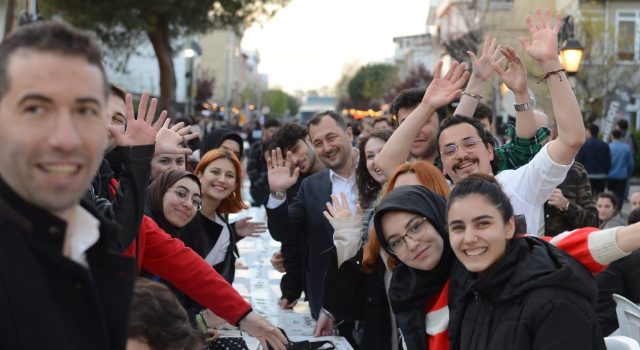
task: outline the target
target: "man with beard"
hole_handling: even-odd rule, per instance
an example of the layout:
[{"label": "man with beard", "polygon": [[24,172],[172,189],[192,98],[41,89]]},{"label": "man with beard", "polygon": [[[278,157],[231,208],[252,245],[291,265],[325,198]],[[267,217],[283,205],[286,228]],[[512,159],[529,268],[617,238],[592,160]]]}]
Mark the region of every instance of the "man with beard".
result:
[{"label": "man with beard", "polygon": [[[413,88],[402,91],[394,100],[392,105],[397,117],[399,125],[403,124],[414,111],[421,114],[421,119],[426,121],[420,125],[412,125],[416,129],[398,128],[390,140],[397,140],[387,143],[376,160],[376,164],[387,178],[391,177],[396,168],[403,163],[407,153],[416,159],[422,159],[442,168],[441,162],[435,141],[441,125],[446,116],[446,106],[441,106],[430,115],[424,115],[424,109],[420,107],[425,96],[426,88]],[[514,140],[504,146],[493,149],[498,155],[497,159],[500,170],[515,169],[529,162],[541,148],[541,144],[549,135],[549,128],[537,129],[533,117],[520,117],[516,115],[517,122],[515,128],[510,126],[506,133]],[[459,104],[454,114],[469,116],[473,115],[479,102],[484,85],[494,71],[492,64],[500,63],[506,58],[494,62],[501,49],[501,45],[496,45],[496,39],[491,40],[486,37],[482,55],[479,59],[471,52],[470,57],[473,70],[465,91],[461,95]],[[451,73],[456,67],[464,70],[464,63],[459,67],[456,62],[452,67]],[[412,145],[408,144],[409,140],[413,140]],[[415,130],[419,130],[416,136]]]},{"label": "man with beard", "polygon": [[[110,240],[119,230],[87,203],[81,200],[97,170],[107,145],[105,132],[107,99],[109,90],[99,48],[92,35],[65,24],[53,22],[38,22],[20,28],[6,37],[0,46],[0,218],[2,242],[0,246],[0,335],[3,349],[124,349],[126,340],[127,322],[133,283],[133,259],[110,253]],[[33,325],[35,320],[47,326],[39,328],[35,337]]]},{"label": "man with beard", "polygon": [[[507,170],[499,172],[499,161],[492,144],[492,135],[484,130],[480,122],[474,118],[458,115],[446,119],[442,124],[436,141],[442,158],[443,172],[449,176],[454,184],[471,174],[479,171],[490,174],[494,174],[511,201],[516,215],[521,214],[526,218],[527,232],[537,234],[541,207],[549,198],[555,189],[564,179],[573,162],[574,158],[585,141],[583,121],[579,106],[566,76],[557,56],[557,34],[561,22],[560,13],[556,17],[556,24],[552,27],[550,10],[546,11],[546,20],[542,21],[541,9],[537,10],[538,23],[542,27],[537,29],[528,15],[527,20],[533,39],[532,43],[521,37],[520,39],[528,54],[540,63],[546,73],[543,78],[548,84],[557,124],[559,137],[542,148],[532,161],[516,170]],[[535,123],[533,112],[534,105],[526,89],[526,72],[522,61],[511,47],[501,50],[508,62],[509,68],[505,73],[496,62],[492,66],[515,95],[516,101],[515,107],[519,119]],[[421,104],[411,116],[396,131],[387,144],[396,146],[395,151],[409,149],[406,143],[401,141],[426,122],[425,115],[429,115],[445,103],[438,97],[438,91],[452,80],[449,73],[442,79],[436,78],[440,75],[438,69],[434,80],[429,87]],[[392,156],[390,151],[385,157],[398,157],[401,152]],[[384,155],[381,151],[379,159]]]},{"label": "man with beard", "polygon": [[[353,134],[341,115],[331,110],[317,113],[309,122],[309,140],[320,160],[327,168],[303,180],[299,190],[292,204],[285,205],[287,195],[286,191],[295,184],[301,170],[296,166],[292,175],[291,170],[294,161],[304,167],[308,167],[310,159],[304,160],[293,156],[291,151],[287,152],[286,162],[278,148],[266,162],[270,168],[268,176],[271,193],[266,207],[269,218],[268,223],[269,230],[274,239],[283,242],[299,240],[308,242],[309,256],[300,260],[299,265],[309,263],[305,273],[309,304],[312,316],[318,320],[313,336],[324,336],[332,334],[334,323],[333,316],[322,310],[323,288],[323,279],[329,263],[329,256],[320,254],[333,246],[333,229],[322,214],[326,203],[331,201],[331,194],[339,195],[341,191],[346,194],[353,212],[358,201],[358,195],[355,191],[355,169],[359,152],[352,146]],[[353,322],[344,322],[339,327],[341,334],[354,343],[352,335]]]},{"label": "man with beard", "polygon": [[[287,123],[265,143],[266,159],[271,158],[267,156],[278,148],[287,155],[292,166],[299,169],[300,175],[294,185],[287,189],[287,204],[291,204],[296,196],[301,184],[304,179],[327,168],[318,158],[315,151],[307,142],[307,130],[302,126],[296,123]],[[279,304],[282,309],[290,309],[295,306],[302,293],[306,289],[303,264],[307,264],[308,248],[306,239],[300,235],[293,235],[293,239],[282,241],[281,251],[275,253],[271,260],[275,269],[286,273],[281,280],[280,286],[282,294]]]}]

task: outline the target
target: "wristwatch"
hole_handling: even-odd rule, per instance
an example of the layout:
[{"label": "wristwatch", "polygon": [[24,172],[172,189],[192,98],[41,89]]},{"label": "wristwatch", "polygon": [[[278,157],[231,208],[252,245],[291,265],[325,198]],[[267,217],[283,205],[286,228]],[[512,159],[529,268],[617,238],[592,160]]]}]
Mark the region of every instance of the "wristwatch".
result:
[{"label": "wristwatch", "polygon": [[530,100],[526,103],[514,103],[514,107],[516,111],[525,111],[534,108],[535,104],[535,102],[531,97]]},{"label": "wristwatch", "polygon": [[286,192],[283,192],[271,190],[270,192],[273,196],[280,197],[284,197],[286,196]]}]

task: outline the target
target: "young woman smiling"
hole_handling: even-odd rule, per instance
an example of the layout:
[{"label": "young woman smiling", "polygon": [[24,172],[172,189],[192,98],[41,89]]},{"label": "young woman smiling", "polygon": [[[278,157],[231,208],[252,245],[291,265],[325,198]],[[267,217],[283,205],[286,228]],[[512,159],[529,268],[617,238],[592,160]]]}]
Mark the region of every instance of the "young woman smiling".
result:
[{"label": "young woman smiling", "polygon": [[478,173],[460,181],[451,192],[447,208],[447,215],[450,244],[455,255],[470,273],[468,277],[458,279],[465,294],[457,310],[450,310],[460,315],[457,336],[452,342],[452,349],[468,350],[473,349],[606,349],[602,333],[593,305],[597,299],[597,285],[592,275],[582,264],[566,253],[548,243],[536,238],[516,235],[512,207],[509,199],[492,176]]}]

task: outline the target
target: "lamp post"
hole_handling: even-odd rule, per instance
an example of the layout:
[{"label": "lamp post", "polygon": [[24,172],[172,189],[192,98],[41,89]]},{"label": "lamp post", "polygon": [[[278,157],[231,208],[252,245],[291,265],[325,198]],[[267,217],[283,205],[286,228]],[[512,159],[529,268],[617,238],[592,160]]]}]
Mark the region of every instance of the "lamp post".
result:
[{"label": "lamp post", "polygon": [[188,79],[186,83],[186,97],[185,112],[185,116],[192,114],[193,110],[193,105],[195,82],[193,68],[194,58],[202,55],[202,50],[199,44],[192,40],[190,46],[183,51],[183,55],[186,59],[187,70],[185,76]]},{"label": "lamp post", "polygon": [[559,50],[559,56],[561,63],[566,70],[567,76],[574,76],[579,70],[584,50],[584,49],[578,40],[574,38],[574,29],[573,18],[570,16],[566,16],[562,21],[561,29],[558,34],[558,42],[563,42]]}]

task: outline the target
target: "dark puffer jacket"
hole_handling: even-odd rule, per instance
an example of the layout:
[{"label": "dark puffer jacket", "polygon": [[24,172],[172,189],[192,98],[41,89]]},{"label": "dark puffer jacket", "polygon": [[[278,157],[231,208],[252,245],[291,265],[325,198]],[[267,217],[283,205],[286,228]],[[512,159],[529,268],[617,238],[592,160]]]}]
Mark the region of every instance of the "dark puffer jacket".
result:
[{"label": "dark puffer jacket", "polygon": [[452,332],[458,336],[452,343],[452,349],[473,350],[527,349],[598,350],[606,349],[603,337],[593,305],[597,298],[597,286],[591,274],[577,261],[567,254],[547,243],[533,238],[524,237],[513,239],[503,258],[484,275],[472,274],[463,285],[466,291],[466,303],[459,328]]}]

